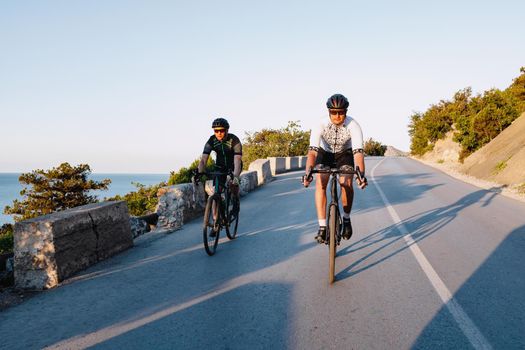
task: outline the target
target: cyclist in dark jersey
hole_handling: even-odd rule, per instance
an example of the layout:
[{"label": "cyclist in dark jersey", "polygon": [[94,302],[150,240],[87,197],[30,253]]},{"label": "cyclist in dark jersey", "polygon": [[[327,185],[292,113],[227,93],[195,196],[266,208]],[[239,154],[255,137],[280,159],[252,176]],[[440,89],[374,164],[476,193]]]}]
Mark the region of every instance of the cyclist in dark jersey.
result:
[{"label": "cyclist in dark jersey", "polygon": [[212,126],[214,133],[208,140],[205,145],[198,168],[198,172],[200,173],[204,172],[209,156],[212,151],[216,152],[215,170],[227,172],[231,170],[233,174],[233,179],[228,179],[225,177],[221,178],[222,185],[229,180],[232,186],[232,193],[238,196],[239,192],[239,177],[242,170],[242,145],[238,137],[228,132],[229,128],[229,124],[227,120],[223,118],[218,118],[213,121]]}]

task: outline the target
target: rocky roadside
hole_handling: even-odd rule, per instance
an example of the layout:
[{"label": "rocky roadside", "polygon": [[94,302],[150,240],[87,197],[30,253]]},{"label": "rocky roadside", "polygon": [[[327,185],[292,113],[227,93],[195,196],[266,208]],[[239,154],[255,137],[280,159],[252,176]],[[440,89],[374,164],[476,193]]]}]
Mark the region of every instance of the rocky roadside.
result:
[{"label": "rocky roadside", "polygon": [[32,296],[39,292],[32,292],[18,291],[13,288],[15,287],[8,287],[6,288],[0,289],[0,313],[10,307],[20,304]]},{"label": "rocky roadside", "polygon": [[525,202],[525,192],[520,192],[516,186],[509,186],[479,179],[465,174],[459,171],[459,166],[454,163],[446,162],[440,163],[428,160],[424,160],[419,158],[410,156],[410,158],[442,171],[451,176],[462,181],[487,190],[498,193],[503,195],[520,201]]}]

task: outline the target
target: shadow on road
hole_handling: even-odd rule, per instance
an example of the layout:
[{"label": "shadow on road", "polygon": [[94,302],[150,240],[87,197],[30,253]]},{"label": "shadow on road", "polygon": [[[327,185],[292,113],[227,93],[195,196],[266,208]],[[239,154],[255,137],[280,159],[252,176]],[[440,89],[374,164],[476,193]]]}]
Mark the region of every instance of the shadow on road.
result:
[{"label": "shadow on road", "polygon": [[[279,177],[280,181],[253,192],[242,199],[238,238],[234,242],[222,237],[216,254],[212,258],[205,254],[202,242],[201,219],[190,222],[182,230],[155,241],[134,248],[77,275],[74,283],[41,294],[21,305],[8,310],[1,315],[10,321],[0,323],[1,344],[11,349],[41,348],[66,341],[82,344],[93,337],[104,341],[99,346],[115,348],[127,343],[124,348],[192,348],[191,344],[200,344],[205,348],[220,344],[248,344],[247,348],[268,348],[274,345],[283,349],[287,329],[284,320],[289,307],[291,286],[279,282],[280,271],[272,268],[315,246],[316,242],[301,243],[303,235],[312,233],[314,212],[306,213],[303,208],[294,207],[293,201],[312,199],[310,191],[303,191],[292,196],[274,197],[289,190],[289,178],[297,177],[297,173]],[[31,336],[23,337],[17,336],[27,324],[31,324]],[[176,346],[159,343],[155,347],[156,339],[171,340]],[[271,277],[261,277],[261,270],[268,270]]]},{"label": "shadow on road", "polygon": [[[454,298],[467,314],[494,349],[525,349],[525,343],[525,254],[525,225],[512,231],[497,248],[462,286],[454,293]],[[450,348],[449,344],[459,344],[466,341],[461,333],[455,336],[445,330],[456,327],[447,307],[443,306],[414,343],[413,348],[420,349]]]},{"label": "shadow on road", "polygon": [[[286,348],[289,316],[287,312],[291,296],[291,285],[277,283],[249,283],[228,285],[218,290],[197,297],[184,303],[170,302],[164,303],[135,316],[78,338],[69,339],[64,342],[53,345],[59,348],[134,349],[184,349],[189,348],[212,349],[244,348],[251,349]],[[275,308],[281,309],[281,313],[274,313]]]},{"label": "shadow on road", "polygon": [[[478,190],[461,198],[454,203],[450,205],[430,210],[413,216],[403,220],[400,223],[391,225],[369,235],[345,248],[338,252],[338,256],[342,256],[348,254],[372,247],[374,249],[347,267],[337,275],[337,279],[342,279],[350,277],[382,263],[410,247],[404,243],[401,247],[383,256],[382,252],[387,249],[404,240],[404,236],[399,226],[404,225],[416,243],[437,232],[448,224],[458,216],[459,212],[474,204],[482,203],[482,206],[486,206],[493,198],[497,194],[489,190]],[[375,257],[381,255],[380,258],[374,260]]]}]

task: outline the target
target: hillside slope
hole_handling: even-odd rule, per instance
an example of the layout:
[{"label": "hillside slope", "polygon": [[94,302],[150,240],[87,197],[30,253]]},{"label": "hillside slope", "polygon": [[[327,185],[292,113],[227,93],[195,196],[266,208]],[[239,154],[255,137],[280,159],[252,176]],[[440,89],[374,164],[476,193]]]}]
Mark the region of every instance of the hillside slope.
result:
[{"label": "hillside slope", "polygon": [[481,179],[507,185],[516,185],[525,183],[525,112],[508,127],[489,143],[465,159],[463,164],[459,167],[459,171],[471,176]]}]

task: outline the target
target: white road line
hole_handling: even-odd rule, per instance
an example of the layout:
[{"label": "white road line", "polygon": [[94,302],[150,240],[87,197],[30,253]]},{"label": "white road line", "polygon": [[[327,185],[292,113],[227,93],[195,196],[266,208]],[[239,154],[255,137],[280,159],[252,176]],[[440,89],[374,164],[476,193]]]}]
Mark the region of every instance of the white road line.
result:
[{"label": "white road line", "polygon": [[371,171],[371,178],[375,185],[389,213],[398,229],[402,234],[406,243],[429,280],[445,305],[463,332],[475,349],[492,349],[492,347],[474,323],[465,312],[457,301],[453,297],[451,293],[425,256],[404,225],[397,213],[389,202],[384,193],[375,179],[374,174],[376,169],[386,158],[377,163]]}]

